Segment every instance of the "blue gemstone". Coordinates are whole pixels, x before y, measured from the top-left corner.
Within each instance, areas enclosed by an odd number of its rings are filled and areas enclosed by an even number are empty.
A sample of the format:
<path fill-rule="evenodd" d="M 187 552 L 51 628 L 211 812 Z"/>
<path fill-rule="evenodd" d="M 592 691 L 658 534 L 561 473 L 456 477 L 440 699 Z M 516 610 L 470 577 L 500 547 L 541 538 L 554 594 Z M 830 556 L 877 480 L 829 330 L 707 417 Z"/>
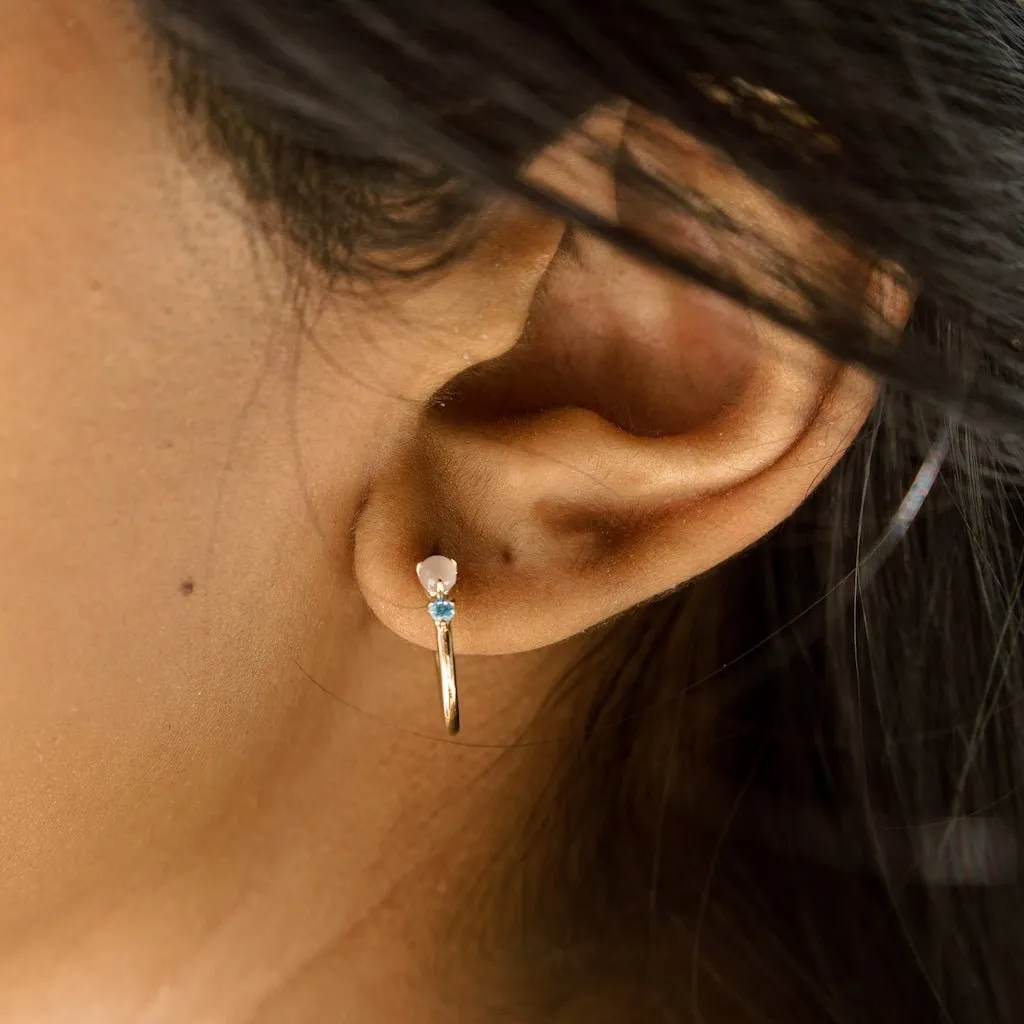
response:
<path fill-rule="evenodd" d="M 431 601 L 428 606 L 428 612 L 436 623 L 450 623 L 454 618 L 456 609 L 454 603 L 450 600 L 442 596 Z"/>

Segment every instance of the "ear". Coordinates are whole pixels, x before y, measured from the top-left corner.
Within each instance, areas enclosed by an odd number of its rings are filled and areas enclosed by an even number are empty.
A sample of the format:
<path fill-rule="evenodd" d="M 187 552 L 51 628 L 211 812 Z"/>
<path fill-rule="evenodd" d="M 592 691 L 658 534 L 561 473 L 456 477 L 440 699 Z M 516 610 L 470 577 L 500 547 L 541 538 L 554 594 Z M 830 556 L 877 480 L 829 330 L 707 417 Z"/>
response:
<path fill-rule="evenodd" d="M 400 455 L 377 469 L 355 529 L 355 573 L 368 604 L 385 625 L 409 640 L 431 647 L 435 640 L 414 566 L 427 555 L 439 553 L 458 560 L 459 649 L 464 653 L 495 654 L 535 649 L 567 638 L 703 574 L 762 538 L 790 515 L 834 466 L 860 429 L 875 399 L 876 385 L 862 370 L 836 364 L 810 343 L 718 296 L 626 257 L 607 244 L 563 226 L 562 241 L 517 307 L 523 326 L 511 348 L 440 380 L 423 397 L 416 428 Z M 888 322 L 902 326 L 911 309 L 908 296 L 825 237 L 812 223 L 783 207 L 691 139 L 673 147 L 674 173 L 805 263 L 816 263 L 859 283 L 861 301 L 880 307 Z M 530 170 L 539 180 L 604 213 L 615 212 L 614 179 L 575 144 L 543 153 Z M 632 132 L 633 116 L 620 111 L 601 122 L 604 139 L 618 131 L 620 145 L 640 140 L 630 158 L 639 163 L 661 160 L 650 140 L 664 141 L 665 132 Z M 685 239 L 708 259 L 744 260 L 689 224 Z M 619 195 L 618 215 L 642 218 L 648 212 Z"/>

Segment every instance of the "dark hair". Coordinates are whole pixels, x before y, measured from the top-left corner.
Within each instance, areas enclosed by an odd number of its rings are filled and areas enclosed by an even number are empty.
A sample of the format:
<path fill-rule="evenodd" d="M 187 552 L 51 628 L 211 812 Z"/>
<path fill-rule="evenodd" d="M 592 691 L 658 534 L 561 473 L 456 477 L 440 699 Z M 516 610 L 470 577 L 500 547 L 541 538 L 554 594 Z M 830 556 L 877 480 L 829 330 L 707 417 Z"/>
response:
<path fill-rule="evenodd" d="M 325 276 L 430 273 L 472 245 L 474 217 L 494 191 L 514 192 L 799 330 L 836 355 L 871 368 L 886 384 L 871 419 L 841 464 L 792 518 L 755 548 L 680 592 L 623 618 L 590 686 L 585 729 L 567 751 L 559 792 L 523 830 L 545 829 L 545 867 L 534 880 L 533 987 L 548 1008 L 587 977 L 630 972 L 639 979 L 629 1019 L 696 1019 L 705 1002 L 738 1020 L 1015 1022 L 1024 1018 L 1024 905 L 1018 880 L 1024 712 L 1022 482 L 1024 411 L 1019 335 L 1024 333 L 1024 17 L 1016 0 L 640 0 L 626 4 L 587 0 L 136 0 L 165 57 L 175 99 L 206 128 L 206 140 L 229 159 L 264 222 Z M 761 291 L 636 226 L 611 222 L 522 180 L 521 165 L 598 104 L 623 98 L 718 148 L 744 173 L 917 292 L 915 314 L 898 343 L 872 309 L 855 308 L 839 282 L 813 277 L 690 190 L 619 165 L 620 188 L 640 189 L 752 247 L 772 281 Z M 704 726 L 696 738 L 679 721 L 697 713 Z"/>

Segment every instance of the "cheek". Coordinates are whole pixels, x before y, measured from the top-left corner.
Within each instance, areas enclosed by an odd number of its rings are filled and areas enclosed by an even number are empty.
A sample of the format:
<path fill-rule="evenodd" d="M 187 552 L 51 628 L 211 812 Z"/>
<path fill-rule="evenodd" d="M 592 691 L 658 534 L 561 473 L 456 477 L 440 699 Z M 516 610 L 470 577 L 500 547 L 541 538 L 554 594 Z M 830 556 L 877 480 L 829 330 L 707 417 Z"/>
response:
<path fill-rule="evenodd" d="M 186 180 L 156 145 L 159 123 L 145 102 L 147 82 L 127 55 L 101 53 L 88 60 L 37 12 L 35 25 L 24 24 L 18 60 L 6 63 L 0 79 L 0 130 L 5 156 L 0 169 L 0 410 L 0 556 L 5 566 L 0 601 L 8 685 L 39 667 L 54 685 L 78 675 L 96 658 L 107 664 L 122 624 L 108 621 L 112 610 L 128 619 L 146 612 L 140 588 L 174 591 L 175 578 L 195 569 L 179 541 L 211 514 L 213 468 L 222 456 L 223 416 L 233 399 L 206 382 L 224 379 L 217 353 L 198 352 L 196 305 L 222 328 L 221 352 L 232 351 L 234 319 L 209 303 L 210 281 L 202 292 L 173 213 L 189 203 Z"/>
<path fill-rule="evenodd" d="M 0 777 L 6 780 L 0 806 L 7 836 L 23 836 L 28 857 L 34 834 L 59 820 L 65 830 L 109 816 L 120 792 L 203 766 L 198 753 L 213 731 L 260 741 L 248 703 L 224 711 L 214 692 L 238 677 L 264 677 L 276 653 L 262 634 L 288 636 L 289 626 L 255 567 L 272 565 L 295 539 L 285 525 L 304 521 L 305 507 L 295 477 L 282 366 L 288 359 L 275 329 L 272 277 L 253 261 L 251 236 L 230 210 L 237 206 L 222 180 L 207 174 L 199 181 L 182 165 L 146 70 L 125 39 L 123 53 L 94 49 L 86 57 L 44 20 L 47 4 L 29 4 L 0 48 L 0 406 Z M 103 47 L 113 47 L 118 34 L 94 32 Z M 123 798 L 128 817 L 138 808 L 137 794 Z M 19 851 L 5 846 L 5 864 L 18 862 Z"/>

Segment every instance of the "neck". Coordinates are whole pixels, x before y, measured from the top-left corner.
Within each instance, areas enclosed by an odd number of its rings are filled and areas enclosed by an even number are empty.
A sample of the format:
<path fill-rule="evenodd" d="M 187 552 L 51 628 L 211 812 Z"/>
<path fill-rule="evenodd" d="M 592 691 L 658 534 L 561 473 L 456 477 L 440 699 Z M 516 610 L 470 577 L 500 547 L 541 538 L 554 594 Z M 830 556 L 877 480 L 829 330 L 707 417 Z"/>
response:
<path fill-rule="evenodd" d="M 466 949 L 439 950 L 446 923 L 467 882 L 499 867 L 508 825 L 536 798 L 557 757 L 557 744 L 520 744 L 539 708 L 577 653 L 571 645 L 538 655 L 460 662 L 465 728 L 458 742 L 445 739 L 431 655 L 398 641 L 358 611 L 339 610 L 257 694 L 249 680 L 235 695 L 244 708 L 203 706 L 194 726 L 207 736 L 200 759 L 179 767 L 179 777 L 165 780 L 129 836 L 112 826 L 118 847 L 106 846 L 82 884 L 64 887 L 57 904 L 8 930 L 0 968 L 0 1000 L 6 1020 L 192 1021 L 321 1020 L 340 1006 L 361 1020 L 424 1021 L 424 1006 L 444 1005 L 428 963 L 466 961 Z M 352 637 L 339 664 L 337 631 Z"/>

